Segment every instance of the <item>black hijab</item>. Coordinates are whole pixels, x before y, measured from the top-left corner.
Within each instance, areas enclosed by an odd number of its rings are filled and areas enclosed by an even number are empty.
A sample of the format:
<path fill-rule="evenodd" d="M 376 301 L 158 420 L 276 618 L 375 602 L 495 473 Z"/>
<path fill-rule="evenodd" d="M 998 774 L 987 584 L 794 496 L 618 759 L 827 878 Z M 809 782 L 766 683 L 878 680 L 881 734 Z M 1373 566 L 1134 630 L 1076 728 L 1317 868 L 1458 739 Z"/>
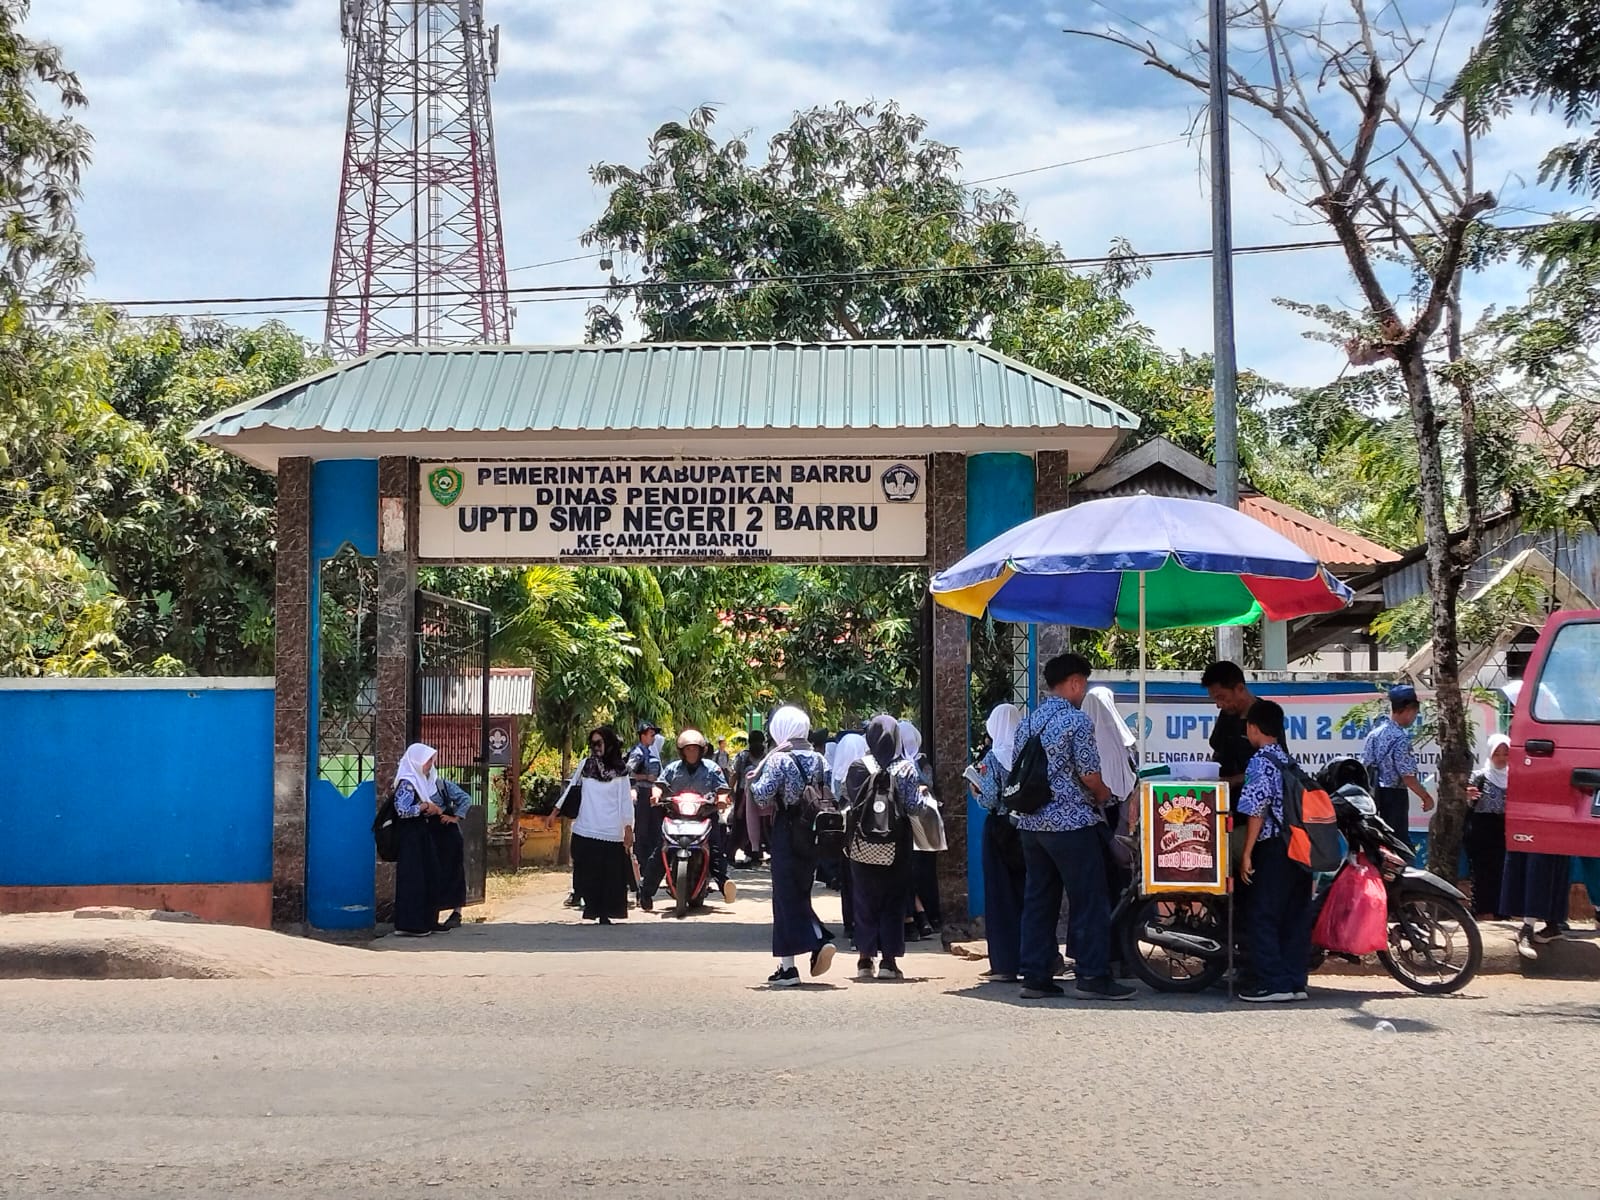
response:
<path fill-rule="evenodd" d="M 886 768 L 899 757 L 901 744 L 898 722 L 894 717 L 884 714 L 876 717 L 869 723 L 864 733 L 870 752 L 881 768 Z"/>
<path fill-rule="evenodd" d="M 582 775 L 600 782 L 609 782 L 627 773 L 626 763 L 623 757 L 620 738 L 613 726 L 605 725 L 590 731 L 589 737 L 591 741 L 597 735 L 601 738 L 604 746 L 603 754 L 595 755 L 592 750 L 582 765 Z"/>

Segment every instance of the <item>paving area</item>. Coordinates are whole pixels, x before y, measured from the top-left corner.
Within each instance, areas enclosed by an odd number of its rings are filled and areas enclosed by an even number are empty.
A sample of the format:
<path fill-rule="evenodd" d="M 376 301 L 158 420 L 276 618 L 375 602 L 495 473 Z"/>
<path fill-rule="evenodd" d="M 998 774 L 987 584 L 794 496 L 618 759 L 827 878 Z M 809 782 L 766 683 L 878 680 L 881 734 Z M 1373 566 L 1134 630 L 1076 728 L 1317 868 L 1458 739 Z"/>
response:
<path fill-rule="evenodd" d="M 406 1196 L 807 1196 L 1292 1194 L 1316 1188 L 1342 1195 L 1594 1195 L 1600 1175 L 1581 1115 L 1600 1062 L 1600 984 L 1485 976 L 1459 998 L 1416 998 L 1384 977 L 1316 979 L 1310 1003 L 1262 1012 L 1215 997 L 1140 997 L 1133 1005 L 1025 1004 L 1012 988 L 979 984 L 981 965 L 924 946 L 911 950 L 907 983 L 853 983 L 846 955 L 826 980 L 791 992 L 768 992 L 764 880 L 747 875 L 735 910 L 580 927 L 560 906 L 561 880 L 542 880 L 486 924 L 411 943 L 385 939 L 371 949 L 296 943 L 258 979 L 0 980 L 0 1195 L 401 1197 Z"/>

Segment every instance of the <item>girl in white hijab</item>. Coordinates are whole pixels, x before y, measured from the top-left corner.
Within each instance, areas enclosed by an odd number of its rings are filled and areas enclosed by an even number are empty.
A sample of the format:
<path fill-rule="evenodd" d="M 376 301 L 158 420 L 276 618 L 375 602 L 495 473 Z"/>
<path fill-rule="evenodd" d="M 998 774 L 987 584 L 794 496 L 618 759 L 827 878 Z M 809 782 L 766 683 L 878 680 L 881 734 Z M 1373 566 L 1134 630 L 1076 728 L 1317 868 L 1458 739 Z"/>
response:
<path fill-rule="evenodd" d="M 913 890 L 907 908 L 907 939 L 916 941 L 931 937 L 935 930 L 943 926 L 937 882 L 936 850 L 918 848 L 913 850 Z M 934 790 L 934 775 L 928 758 L 921 753 L 922 735 L 915 725 L 903 719 L 897 722 L 900 740 L 900 757 L 916 766 L 922 786 L 931 794 Z M 921 814 L 922 832 L 918 835 L 923 844 L 943 845 L 942 819 L 934 802 Z"/>
<path fill-rule="evenodd" d="M 749 777 L 749 795 L 762 813 L 775 813 L 772 832 L 771 865 L 773 915 L 773 952 L 780 964 L 767 983 L 773 987 L 797 987 L 801 978 L 795 960 L 799 954 L 809 955 L 811 977 L 823 975 L 831 965 L 836 950 L 812 907 L 811 894 L 817 862 L 796 844 L 791 813 L 807 784 L 815 779 L 831 791 L 832 783 L 825 758 L 809 746 L 810 720 L 804 710 L 786 705 L 774 712 L 768 725 L 775 745 Z"/>
<path fill-rule="evenodd" d="M 1469 780 L 1468 797 L 1471 804 L 1465 838 L 1471 869 L 1475 915 L 1481 920 L 1500 920 L 1501 894 L 1506 856 L 1505 814 L 1511 739 L 1498 733 L 1488 739 L 1484 761 Z"/>
<path fill-rule="evenodd" d="M 427 819 L 444 811 L 438 801 L 439 782 L 433 768 L 437 752 L 431 747 L 418 742 L 408 747 L 397 767 L 393 789 L 399 843 L 396 864 L 394 921 L 397 934 L 409 937 L 424 937 L 438 930 L 440 871 L 433 836 Z"/>
<path fill-rule="evenodd" d="M 985 724 L 992 744 L 978 765 L 972 785 L 976 801 L 985 811 L 982 833 L 984 912 L 990 967 L 981 977 L 987 982 L 1013 982 L 1019 977 L 1021 954 L 1021 917 L 1026 879 L 1020 835 L 1003 806 L 1002 791 L 1016 757 L 1015 738 L 1026 712 L 1019 706 L 1005 702 L 992 710 Z"/>
<path fill-rule="evenodd" d="M 1137 774 L 1134 764 L 1135 737 L 1119 713 L 1111 689 L 1099 685 L 1088 690 L 1081 710 L 1093 721 L 1097 749 L 1100 757 L 1102 778 L 1112 795 L 1114 803 L 1126 802 L 1137 789 Z"/>

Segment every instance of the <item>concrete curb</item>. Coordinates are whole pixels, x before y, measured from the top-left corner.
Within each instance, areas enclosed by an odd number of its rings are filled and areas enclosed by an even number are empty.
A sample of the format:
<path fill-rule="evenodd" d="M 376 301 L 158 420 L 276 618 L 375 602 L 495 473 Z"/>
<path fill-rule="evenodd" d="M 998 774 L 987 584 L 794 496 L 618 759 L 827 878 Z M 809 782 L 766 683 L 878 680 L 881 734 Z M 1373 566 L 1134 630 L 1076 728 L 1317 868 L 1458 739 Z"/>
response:
<path fill-rule="evenodd" d="M 1516 935 L 1520 925 L 1513 922 L 1485 922 L 1480 925 L 1484 949 L 1480 975 L 1515 975 L 1533 979 L 1600 981 L 1600 930 L 1576 930 L 1568 938 L 1539 947 L 1538 961 L 1525 961 L 1516 950 Z M 1348 977 L 1388 976 L 1373 956 L 1358 964 L 1333 960 L 1322 967 L 1317 974 Z M 969 960 L 987 959 L 987 946 L 982 940 L 951 942 L 946 948 L 955 956 Z"/>

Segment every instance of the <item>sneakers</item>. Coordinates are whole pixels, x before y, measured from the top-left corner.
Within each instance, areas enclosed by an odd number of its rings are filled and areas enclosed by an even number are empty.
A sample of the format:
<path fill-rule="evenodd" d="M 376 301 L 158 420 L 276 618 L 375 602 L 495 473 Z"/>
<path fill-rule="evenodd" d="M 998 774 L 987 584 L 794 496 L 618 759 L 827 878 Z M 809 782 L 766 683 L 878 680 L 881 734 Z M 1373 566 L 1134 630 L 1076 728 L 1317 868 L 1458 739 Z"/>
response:
<path fill-rule="evenodd" d="M 1048 999 L 1064 997 L 1066 994 L 1064 989 L 1051 980 L 1036 980 L 1024 982 L 1021 991 L 1021 997 L 1025 999 Z"/>
<path fill-rule="evenodd" d="M 433 929 L 421 931 L 410 931 L 400 930 L 396 931 L 398 936 L 410 938 L 422 938 L 431 936 L 434 931 Z"/>
<path fill-rule="evenodd" d="M 1288 991 L 1273 991 L 1263 988 L 1240 992 L 1238 999 L 1246 1002 L 1263 1004 L 1272 1003 L 1291 1003 L 1301 997 L 1296 992 Z"/>
<path fill-rule="evenodd" d="M 1526 960 L 1535 962 L 1538 958 L 1538 951 L 1535 945 L 1535 936 L 1529 927 L 1525 926 L 1520 929 L 1517 937 L 1516 948 L 1519 955 Z"/>
<path fill-rule="evenodd" d="M 579 907 L 581 902 L 576 892 L 569 892 L 563 903 L 563 907 L 568 908 L 575 908 Z"/>
<path fill-rule="evenodd" d="M 877 976 L 879 980 L 903 981 L 905 977 L 902 971 L 893 962 L 885 961 L 880 965 Z"/>
<path fill-rule="evenodd" d="M 725 879 L 721 885 L 721 892 L 724 902 L 731 905 L 736 901 L 737 895 L 737 888 L 735 882 L 731 879 Z"/>
<path fill-rule="evenodd" d="M 452 912 L 443 924 L 443 929 L 450 930 L 460 927 L 462 923 L 462 916 L 461 911 L 457 910 Z"/>
<path fill-rule="evenodd" d="M 1297 1001 L 1305 1001 L 1309 1000 L 1309 994 L 1307 990 L 1303 989 L 1299 989 L 1294 994 L 1294 999 Z"/>
<path fill-rule="evenodd" d="M 653 912 L 653 898 L 640 893 L 638 897 L 638 907 L 641 912 Z"/>
<path fill-rule="evenodd" d="M 810 976 L 817 977 L 826 974 L 831 967 L 836 951 L 832 942 L 826 942 L 812 954 L 810 962 Z"/>
<path fill-rule="evenodd" d="M 780 967 L 767 979 L 768 986 L 774 988 L 790 988 L 800 986 L 800 977 L 798 968 L 794 967 L 784 968 Z"/>
<path fill-rule="evenodd" d="M 1132 1000 L 1136 994 L 1136 990 L 1109 977 L 1080 979 L 1076 984 L 1075 991 L 1080 998 L 1091 1000 L 1122 1001 Z"/>
<path fill-rule="evenodd" d="M 1014 973 L 1004 972 L 991 969 L 981 973 L 979 977 L 984 983 L 1010 983 L 1017 982 L 1018 976 Z"/>
<path fill-rule="evenodd" d="M 874 966 L 871 960 L 863 959 L 858 962 L 855 978 L 861 982 L 872 981 L 875 977 L 874 970 Z"/>
<path fill-rule="evenodd" d="M 1548 923 L 1532 934 L 1532 939 L 1536 944 L 1543 945 L 1551 942 L 1565 939 L 1567 935 L 1565 931 L 1558 926 Z"/>

